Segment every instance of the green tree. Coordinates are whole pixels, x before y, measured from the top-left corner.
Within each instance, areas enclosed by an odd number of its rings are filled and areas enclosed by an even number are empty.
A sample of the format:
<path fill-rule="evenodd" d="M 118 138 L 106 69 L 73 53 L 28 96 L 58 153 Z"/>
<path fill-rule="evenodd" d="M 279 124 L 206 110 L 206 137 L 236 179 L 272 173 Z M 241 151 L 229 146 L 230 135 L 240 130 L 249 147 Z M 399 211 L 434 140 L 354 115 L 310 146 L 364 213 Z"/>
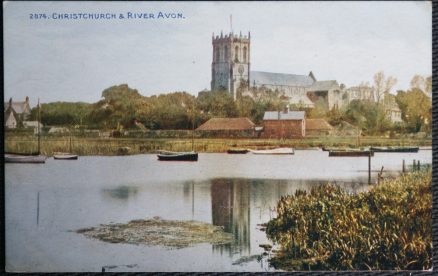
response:
<path fill-rule="evenodd" d="M 81 102 L 55 102 L 49 103 L 41 104 L 41 112 L 40 110 L 42 124 L 47 125 L 58 125 L 70 126 L 75 125 L 86 124 L 88 116 L 92 109 L 92 104 L 85 103 Z M 31 110 L 31 120 L 37 120 L 38 116 L 38 107 L 36 107 Z"/>
<path fill-rule="evenodd" d="M 137 113 L 146 103 L 146 97 L 140 95 L 136 89 L 129 88 L 128 84 L 123 84 L 121 85 L 113 86 L 106 89 L 102 92 L 102 97 L 103 99 L 94 104 L 92 110 L 89 114 L 88 119 L 91 124 L 98 127 L 115 128 L 120 124 L 128 128 L 132 123 Z"/>
<path fill-rule="evenodd" d="M 385 107 L 381 104 L 369 101 L 353 100 L 346 109 L 345 114 L 345 120 L 350 123 L 354 125 L 358 126 L 364 131 L 369 134 L 374 135 L 381 134 L 387 130 L 391 127 L 391 123 L 388 118 L 385 111 Z"/>
<path fill-rule="evenodd" d="M 310 109 L 308 114 L 308 118 L 325 118 L 327 115 L 328 108 L 328 104 L 327 101 L 322 98 L 319 98 L 314 104 L 314 108 Z"/>
<path fill-rule="evenodd" d="M 407 91 L 398 91 L 395 99 L 400 108 L 402 112 L 402 118 L 406 123 L 408 131 L 413 132 L 423 131 L 430 132 L 431 130 L 431 120 L 432 115 L 431 110 L 432 106 L 431 99 L 421 90 L 417 88 L 412 89 Z"/>
<path fill-rule="evenodd" d="M 219 90 L 221 91 L 216 91 L 199 93 L 197 100 L 197 105 L 200 111 L 206 114 L 210 117 L 236 117 L 238 114 L 237 108 L 233 98 L 228 92 L 224 90 Z"/>

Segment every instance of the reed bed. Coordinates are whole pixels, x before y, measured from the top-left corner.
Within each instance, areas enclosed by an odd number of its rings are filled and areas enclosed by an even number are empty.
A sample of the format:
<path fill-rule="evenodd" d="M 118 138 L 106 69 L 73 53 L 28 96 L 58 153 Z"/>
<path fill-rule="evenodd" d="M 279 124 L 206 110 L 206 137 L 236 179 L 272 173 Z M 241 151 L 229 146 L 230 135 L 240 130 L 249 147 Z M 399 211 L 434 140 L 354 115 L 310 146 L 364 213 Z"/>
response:
<path fill-rule="evenodd" d="M 82 155 L 109 155 L 128 154 L 153 153 L 159 150 L 182 151 L 192 151 L 192 140 L 189 138 L 180 139 L 174 138 L 159 138 L 155 139 L 145 138 L 102 138 L 80 137 L 72 137 L 72 151 L 77 154 Z M 226 152 L 230 147 L 234 147 L 254 149 L 266 149 L 278 147 L 310 148 L 317 147 L 357 147 L 358 145 L 355 137 L 309 137 L 302 139 L 288 139 L 284 140 L 274 139 L 252 139 L 200 138 L 194 139 L 194 150 L 200 152 Z M 376 137 L 361 138 L 360 146 L 431 146 L 431 139 L 392 139 Z M 37 138 L 31 135 L 21 136 L 6 135 L 5 140 L 5 150 L 7 151 L 27 153 L 37 151 Z M 41 152 L 48 155 L 59 151 L 64 152 L 69 151 L 69 141 L 70 137 L 54 136 L 48 137 L 41 137 Z M 120 150 L 122 147 L 129 150 Z"/>
<path fill-rule="evenodd" d="M 280 246 L 280 251 L 269 261 L 274 267 L 289 270 L 420 270 L 429 269 L 432 264 L 432 216 L 431 169 L 406 174 L 394 179 L 387 179 L 367 192 L 354 195 L 350 195 L 338 186 L 329 184 L 313 188 L 310 192 L 298 191 L 293 195 L 282 197 L 277 206 L 277 218 L 271 220 L 267 226 L 267 236 Z"/>

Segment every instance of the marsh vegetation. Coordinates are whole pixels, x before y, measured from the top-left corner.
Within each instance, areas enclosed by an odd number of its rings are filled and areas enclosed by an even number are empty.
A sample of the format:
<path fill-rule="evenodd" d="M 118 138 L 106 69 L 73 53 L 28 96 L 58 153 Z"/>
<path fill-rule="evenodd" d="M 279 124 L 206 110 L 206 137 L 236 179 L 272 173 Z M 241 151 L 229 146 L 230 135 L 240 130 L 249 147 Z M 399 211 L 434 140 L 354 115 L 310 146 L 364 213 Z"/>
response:
<path fill-rule="evenodd" d="M 276 268 L 291 270 L 416 270 L 430 269 L 432 263 L 432 204 L 431 169 L 409 173 L 394 179 L 387 179 L 367 192 L 351 195 L 338 186 L 328 184 L 312 188 L 310 192 L 298 191 L 293 195 L 282 197 L 277 206 L 278 217 L 269 222 L 267 228 L 267 236 L 281 247 L 280 252 L 271 259 L 271 264 Z"/>

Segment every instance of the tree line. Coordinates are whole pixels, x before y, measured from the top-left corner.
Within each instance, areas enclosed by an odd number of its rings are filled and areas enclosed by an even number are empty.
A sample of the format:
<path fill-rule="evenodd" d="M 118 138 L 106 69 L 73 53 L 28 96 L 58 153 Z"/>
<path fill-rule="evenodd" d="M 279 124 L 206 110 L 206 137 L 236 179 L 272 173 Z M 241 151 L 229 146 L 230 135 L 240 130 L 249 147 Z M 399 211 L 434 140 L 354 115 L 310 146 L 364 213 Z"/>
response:
<path fill-rule="evenodd" d="M 261 123 L 265 111 L 282 110 L 288 105 L 288 100 L 280 91 L 268 89 L 264 87 L 240 87 L 236 100 L 226 91 L 200 91 L 196 97 L 186 92 L 176 92 L 151 96 L 147 97 L 140 94 L 138 90 L 131 88 L 125 83 L 107 88 L 102 93 L 102 99 L 95 103 L 69 102 L 54 102 L 41 105 L 41 122 L 45 125 L 60 125 L 74 127 L 109 129 L 123 128 L 128 129 L 136 128 L 136 122 L 140 122 L 149 129 L 190 129 L 198 126 L 213 117 L 247 117 L 257 124 Z M 396 80 L 391 77 L 385 78 L 382 71 L 375 75 L 373 88 L 375 92 L 377 100 L 371 101 L 353 100 L 339 108 L 329 110 L 325 101 L 317 101 L 314 108 L 304 108 L 297 106 L 290 106 L 292 110 L 305 110 L 307 118 L 325 118 L 333 125 L 337 125 L 344 120 L 362 129 L 366 134 L 379 134 L 389 130 L 401 132 L 408 132 L 431 131 L 431 78 L 424 78 L 416 75 L 412 80 L 410 89 L 405 91 L 397 91 L 396 95 L 389 93 Z M 387 106 L 395 103 L 401 108 L 403 123 L 393 124 L 387 116 Z M 37 108 L 33 108 L 31 115 L 36 120 Z M 361 85 L 370 86 L 366 83 Z"/>

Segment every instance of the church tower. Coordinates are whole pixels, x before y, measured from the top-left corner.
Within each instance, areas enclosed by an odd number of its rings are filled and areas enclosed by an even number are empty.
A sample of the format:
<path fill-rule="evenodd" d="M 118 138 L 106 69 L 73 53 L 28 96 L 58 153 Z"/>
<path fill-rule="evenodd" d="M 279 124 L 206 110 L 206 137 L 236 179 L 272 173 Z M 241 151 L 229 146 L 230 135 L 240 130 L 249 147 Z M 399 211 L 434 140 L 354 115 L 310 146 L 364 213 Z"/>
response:
<path fill-rule="evenodd" d="M 213 48 L 212 71 L 211 90 L 227 90 L 236 100 L 238 89 L 241 85 L 249 88 L 250 56 L 250 32 L 248 36 L 236 35 L 231 32 L 230 34 L 224 36 L 223 34 L 215 37 L 213 33 L 212 42 Z"/>

